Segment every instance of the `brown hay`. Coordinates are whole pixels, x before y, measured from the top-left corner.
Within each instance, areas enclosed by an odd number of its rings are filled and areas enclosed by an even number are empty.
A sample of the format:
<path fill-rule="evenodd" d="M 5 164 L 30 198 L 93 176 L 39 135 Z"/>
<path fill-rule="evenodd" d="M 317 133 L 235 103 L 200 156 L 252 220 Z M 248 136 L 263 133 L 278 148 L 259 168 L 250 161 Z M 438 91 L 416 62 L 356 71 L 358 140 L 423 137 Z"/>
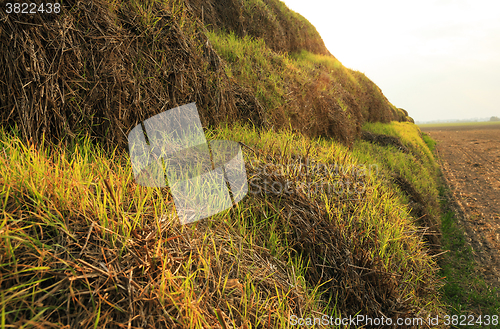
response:
<path fill-rule="evenodd" d="M 399 173 L 394 173 L 392 177 L 397 186 L 401 189 L 403 193 L 409 197 L 409 207 L 410 207 L 412 216 L 417 219 L 418 223 L 427 231 L 424 237 L 430 248 L 430 252 L 434 254 L 440 253 L 442 244 L 441 242 L 440 235 L 441 235 L 438 221 L 429 213 L 427 209 L 431 200 L 427 200 L 416 190 L 412 184 Z"/>
<path fill-rule="evenodd" d="M 204 126 L 216 126 L 221 123 L 250 122 L 257 127 L 291 127 L 310 136 L 322 136 L 333 137 L 349 146 L 358 135 L 363 122 L 406 120 L 405 113 L 392 106 L 376 85 L 360 73 L 342 68 L 330 75 L 318 69 L 318 76 L 304 85 L 290 82 L 285 102 L 291 108 L 266 109 L 262 107 L 249 86 L 242 86 L 225 74 L 225 64 L 211 46 L 203 23 L 212 24 L 212 28 L 227 29 L 238 34 L 263 38 L 270 49 L 280 52 L 291 52 L 305 49 L 318 54 L 329 54 L 317 32 L 312 25 L 277 1 L 267 0 L 249 13 L 237 0 L 227 0 L 222 2 L 174 1 L 167 5 L 147 0 L 138 7 L 129 2 L 119 2 L 112 5 L 107 0 L 95 0 L 87 3 L 71 0 L 63 4 L 61 13 L 29 15 L 0 13 L 0 96 L 0 125 L 5 126 L 18 126 L 24 140 L 40 141 L 43 134 L 52 141 L 63 140 L 70 141 L 82 135 L 90 135 L 107 148 L 127 146 L 127 133 L 142 121 L 159 113 L 183 104 L 196 102 Z M 351 73 L 359 83 L 354 83 L 346 77 Z M 342 101 L 347 109 L 341 109 L 337 100 Z M 322 91 L 326 87 L 334 93 Z M 285 115 L 288 110 L 292 117 Z"/>
<path fill-rule="evenodd" d="M 137 215 L 137 206 L 123 197 L 135 198 L 136 186 L 132 179 L 125 185 L 120 205 L 114 192 L 120 184 L 116 169 L 123 167 L 126 157 L 113 157 L 108 177 L 104 173 L 88 187 L 72 180 L 73 170 L 61 182 L 54 178 L 61 176 L 61 165 L 48 156 L 47 185 L 43 189 L 43 195 L 27 181 L 11 178 L 9 157 L 0 157 L 0 164 L 6 174 L 0 177 L 0 186 L 7 186 L 4 202 L 7 224 L 4 228 L 13 238 L 0 239 L 0 249 L 14 253 L 0 253 L 0 290 L 15 289 L 6 295 L 10 299 L 6 306 L 6 322 L 17 327 L 34 323 L 33 317 L 41 310 L 52 307 L 36 320 L 38 326 L 58 328 L 90 328 L 100 309 L 100 325 L 110 328 L 190 328 L 190 314 L 205 319 L 207 328 L 220 328 L 234 322 L 239 328 L 262 319 L 263 312 L 269 312 L 269 321 L 257 328 L 276 328 L 282 325 L 271 313 L 285 303 L 292 314 L 299 316 L 322 309 L 313 305 L 299 285 L 285 255 L 278 257 L 265 247 L 266 232 L 259 232 L 252 244 L 234 225 L 243 218 L 236 210 L 228 220 L 214 223 L 204 220 L 189 226 L 182 226 L 167 216 L 159 218 L 151 208 L 141 212 L 141 220 L 130 235 L 123 222 Z M 272 221 L 287 241 L 292 259 L 298 256 L 309 263 L 304 275 L 310 287 L 320 287 L 325 305 L 331 297 L 336 309 L 344 315 L 361 314 L 374 317 L 425 317 L 425 311 L 415 306 L 435 296 L 436 280 L 432 266 L 415 282 L 407 282 L 408 274 L 421 273 L 421 267 L 432 265 L 419 259 L 407 264 L 404 269 L 391 260 L 388 269 L 379 257 L 370 255 L 370 251 L 379 249 L 375 228 L 368 235 L 356 208 L 363 205 L 360 197 L 344 199 L 331 195 L 331 218 L 317 194 L 300 187 L 292 187 L 293 194 L 267 195 L 269 185 L 260 184 L 264 193 L 246 197 L 238 206 L 251 211 L 253 216 L 244 215 L 247 221 Z M 99 184 L 103 189 L 101 197 L 113 202 L 103 203 L 110 229 L 103 227 L 103 213 L 95 210 L 100 204 L 82 202 L 80 198 L 95 193 Z M 305 160 L 284 151 L 285 156 L 261 155 L 269 165 L 281 164 L 296 168 Z M 242 280 L 249 273 L 257 293 L 248 309 L 242 301 Z M 268 174 L 262 171 L 257 176 L 257 181 L 281 182 L 282 187 L 286 179 L 275 171 Z M 69 183 L 68 188 L 76 191 L 74 198 L 63 198 L 55 192 L 55 185 Z M 322 172 L 311 169 L 296 176 L 296 183 L 309 182 Z M 192 277 L 193 290 L 183 288 L 188 280 L 187 276 L 206 266 L 209 259 L 210 267 Z M 344 182 L 363 179 L 341 170 L 338 179 Z M 165 187 L 152 197 L 173 201 Z M 403 295 L 408 285 L 417 287 L 415 295 Z M 228 279 L 227 291 L 221 292 L 220 282 Z M 39 160 L 35 154 L 26 154 L 26 161 Z M 248 170 L 250 177 L 256 175 L 257 168 L 250 166 Z M 238 246 L 239 252 L 229 251 L 231 245 Z M 263 153 L 259 148 L 251 147 L 255 153 Z M 333 302 L 326 311 L 333 310 Z M 348 212 L 339 212 L 346 207 Z"/>
<path fill-rule="evenodd" d="M 283 3 L 278 0 L 248 1 L 244 3 L 240 0 L 205 1 L 201 0 L 185 0 L 189 7 L 200 21 L 207 25 L 210 29 L 232 31 L 239 37 L 250 36 L 263 39 L 268 47 L 277 52 L 295 52 L 303 49 L 318 54 L 330 55 L 321 37 L 314 27 L 300 15 L 288 9 Z"/>
<path fill-rule="evenodd" d="M 282 228 L 289 244 L 293 257 L 300 256 L 309 266 L 305 276 L 311 287 L 321 286 L 322 296 L 325 302 L 331 298 L 338 311 L 345 315 L 359 313 L 371 317 L 408 318 L 422 316 L 424 311 L 415 305 L 415 301 L 428 295 L 430 286 L 434 285 L 436 280 L 431 273 L 434 269 L 418 283 L 417 295 L 409 299 L 403 295 L 404 286 L 409 284 L 403 276 L 398 274 L 397 265 L 391 264 L 388 269 L 380 257 L 370 255 L 370 250 L 377 249 L 378 239 L 373 235 L 368 239 L 364 236 L 363 219 L 357 218 L 355 209 L 363 197 L 339 200 L 332 196 L 330 211 L 334 212 L 331 219 L 325 208 L 324 202 L 316 199 L 303 189 L 290 187 L 291 193 L 276 194 L 271 184 L 264 184 L 263 182 L 278 182 L 282 186 L 286 185 L 286 178 L 274 172 L 268 173 L 255 167 L 249 167 L 249 177 L 253 177 L 253 182 L 261 188 L 262 193 L 255 195 L 262 205 L 280 214 L 275 219 L 277 227 Z M 293 156 L 289 157 L 272 156 L 267 159 L 273 163 L 285 164 L 295 167 L 299 166 L 302 159 Z M 349 221 L 358 222 L 354 228 L 347 228 L 345 215 L 335 215 L 335 210 L 345 206 L 352 209 L 352 217 Z M 341 172 L 340 181 L 355 181 L 356 177 L 342 175 L 350 175 Z M 405 271 L 417 271 L 418 265 L 414 262 L 415 268 L 406 268 Z M 298 180 L 307 181 L 311 177 L 303 177 Z M 302 175 L 307 175 L 307 169 Z M 265 213 L 264 209 L 258 213 Z"/>
<path fill-rule="evenodd" d="M 96 138 L 106 146 L 125 146 L 129 130 L 151 116 L 179 105 L 196 102 L 204 125 L 215 125 L 221 122 L 233 122 L 237 119 L 250 121 L 260 127 L 264 122 L 263 110 L 254 96 L 228 79 L 224 72 L 221 61 L 203 32 L 203 27 L 194 20 L 189 20 L 189 12 L 184 10 L 173 13 L 172 9 L 158 3 L 146 4 L 159 20 L 153 25 L 144 23 L 145 15 L 129 3 L 122 3 L 113 8 L 106 0 L 96 0 L 89 3 L 78 1 L 66 1 L 60 14 L 48 15 L 7 14 L 2 9 L 0 16 L 0 122 L 4 126 L 18 125 L 22 135 L 26 140 L 40 140 L 43 133 L 53 140 L 70 139 L 86 133 Z"/>
<path fill-rule="evenodd" d="M 127 205 L 128 211 L 108 209 L 106 214 L 110 228 L 104 227 L 94 208 L 95 204 L 89 204 L 86 209 L 70 207 L 75 200 L 61 200 L 54 190 L 56 182 L 47 184 L 42 203 L 35 203 L 33 192 L 21 181 L 0 175 L 0 184 L 8 187 L 9 195 L 5 196 L 4 211 L 9 217 L 3 229 L 12 232 L 12 238 L 0 239 L 0 251 L 13 251 L 0 253 L 0 290 L 9 300 L 1 301 L 5 309 L 5 323 L 14 327 L 30 325 L 49 328 L 92 328 L 100 311 L 99 327 L 116 328 L 190 328 L 192 323 L 189 315 L 194 314 L 205 321 L 206 328 L 221 328 L 220 321 L 233 322 L 239 327 L 261 320 L 263 311 L 280 308 L 278 304 L 285 302 L 296 315 L 307 310 L 306 295 L 297 285 L 296 280 L 287 270 L 287 264 L 273 256 L 266 248 L 250 245 L 225 222 L 211 223 L 206 220 L 184 227 L 167 215 L 157 218 L 152 210 L 143 212 L 141 223 L 127 235 L 122 217 L 135 216 L 139 209 Z M 252 282 L 259 295 L 253 294 L 249 309 L 244 309 L 241 280 L 248 273 L 252 274 Z M 97 183 L 110 188 L 105 193 L 117 204 L 113 191 L 118 188 L 104 174 Z M 87 187 L 74 183 L 80 195 L 96 193 L 94 185 Z M 228 236 L 240 249 L 239 253 L 229 252 Z M 59 169 L 58 164 L 51 163 L 46 175 L 50 177 Z M 133 195 L 137 185 L 131 181 L 127 186 L 126 195 Z M 157 196 L 172 201 L 167 189 L 162 189 Z M 193 291 L 186 287 L 187 273 L 192 274 Z M 205 267 L 209 270 L 196 273 L 197 269 Z M 218 320 L 217 314 L 223 315 L 227 320 Z M 220 287 L 228 279 L 225 291 Z M 0 156 L 0 165 L 7 165 Z M 34 316 L 45 310 L 39 317 Z M 273 317 L 273 327 L 277 326 Z"/>
<path fill-rule="evenodd" d="M 361 139 L 366 141 L 386 147 L 387 146 L 393 146 L 397 148 L 399 150 L 404 153 L 410 153 L 410 152 L 407 147 L 402 144 L 399 138 L 393 136 L 381 134 L 378 134 L 366 131 L 362 131 L 361 135 Z"/>

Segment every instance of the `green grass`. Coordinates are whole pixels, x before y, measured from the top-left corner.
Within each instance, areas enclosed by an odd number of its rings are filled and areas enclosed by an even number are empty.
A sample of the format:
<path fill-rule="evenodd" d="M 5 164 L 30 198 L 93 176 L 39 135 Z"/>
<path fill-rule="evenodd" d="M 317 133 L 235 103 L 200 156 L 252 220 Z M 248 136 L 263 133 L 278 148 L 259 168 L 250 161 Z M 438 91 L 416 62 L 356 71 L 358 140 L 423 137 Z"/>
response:
<path fill-rule="evenodd" d="M 236 140 L 251 146 L 257 153 L 245 150 L 249 178 L 284 179 L 296 183 L 296 195 L 249 195 L 233 209 L 196 224 L 181 226 L 177 223 L 171 195 L 164 189 L 145 188 L 135 184 L 126 153 L 116 150 L 109 155 L 85 138 L 68 147 L 46 144 L 26 145 L 14 134 L 1 131 L 0 136 L 0 178 L 3 188 L 0 195 L 4 220 L 0 228 L 2 253 L 1 306 L 7 323 L 25 324 L 36 319 L 41 323 L 70 323 L 75 319 L 88 326 L 127 324 L 131 304 L 138 311 L 147 300 L 153 300 L 156 305 L 153 312 L 164 325 L 197 328 L 211 327 L 213 320 L 256 327 L 286 328 L 289 314 L 296 314 L 297 306 L 304 316 L 346 314 L 349 305 L 339 297 L 349 295 L 349 290 L 328 290 L 328 281 L 314 280 L 319 263 L 334 266 L 330 255 L 323 260 L 309 247 L 298 248 L 294 236 L 303 229 L 298 223 L 331 223 L 336 229 L 319 230 L 316 237 L 337 245 L 353 255 L 354 265 L 394 274 L 395 294 L 404 298 L 407 304 L 431 314 L 441 313 L 440 303 L 434 291 L 438 286 L 435 261 L 423 251 L 425 247 L 405 204 L 404 196 L 387 184 L 377 172 L 363 170 L 362 154 L 370 152 L 365 147 L 357 146 L 354 154 L 340 143 L 327 139 L 312 139 L 290 131 L 259 131 L 253 128 L 237 125 L 208 131 L 209 138 Z M 337 193 L 313 190 L 312 186 L 350 181 Z M 297 156 L 312 161 L 308 171 L 298 171 Z M 337 280 L 359 277 L 349 265 Z M 135 296 L 132 301 L 124 282 L 134 282 Z M 363 183 L 363 194 L 353 194 L 356 183 Z M 272 176 L 266 176 L 258 171 L 264 165 Z M 357 257 L 364 262 L 371 259 L 375 263 L 357 263 Z M 148 245 L 148 251 L 141 251 L 141 245 Z M 340 241 L 332 239 L 335 231 Z M 103 269 L 115 269 L 108 274 Z"/>
<path fill-rule="evenodd" d="M 487 286 L 484 280 L 475 271 L 476 265 L 471 248 L 466 242 L 464 232 L 460 227 L 454 214 L 449 208 L 446 189 L 438 173 L 437 166 L 433 158 L 436 142 L 424 132 L 419 139 L 420 132 L 416 126 L 409 123 L 394 123 L 389 125 L 383 124 L 365 124 L 364 129 L 376 133 L 389 135 L 397 137 L 411 150 L 412 155 L 407 155 L 397 151 L 393 148 L 378 147 L 362 141 L 357 142 L 352 153 L 368 162 L 374 159 L 383 164 L 381 170 L 387 174 L 395 172 L 403 172 L 405 176 L 421 194 L 430 196 L 429 200 L 435 202 L 428 205 L 428 210 L 436 216 L 440 217 L 442 249 L 447 252 L 439 258 L 440 274 L 444 279 L 444 284 L 441 291 L 449 315 L 498 315 L 500 311 L 500 292 Z M 428 160 L 424 166 L 418 165 L 418 158 Z M 441 200 L 439 204 L 440 212 L 436 204 L 436 200 Z M 482 326 L 492 328 L 497 326 Z"/>
<path fill-rule="evenodd" d="M 225 290 L 231 271 L 247 287 L 248 299 L 244 296 L 237 309 L 251 311 L 245 318 L 253 327 L 266 322 L 270 308 L 274 308 L 273 323 L 285 323 L 283 316 L 290 312 L 288 303 L 276 303 L 282 288 L 277 286 L 271 291 L 262 290 L 260 286 L 264 276 L 273 276 L 271 271 L 254 262 L 246 239 L 258 234 L 256 226 L 241 236 L 236 233 L 227 212 L 214 217 L 201 234 L 196 231 L 196 226 L 180 226 L 175 224 L 176 218 L 172 217 L 173 205 L 171 196 L 159 189 L 145 188 L 134 184 L 126 153 L 103 154 L 101 149 L 89 143 L 86 138 L 69 149 L 44 145 L 26 146 L 14 135 L 7 135 L 2 130 L 0 134 L 1 148 L 6 155 L 0 166 L 0 176 L 3 188 L 1 196 L 5 218 L 0 229 L 2 254 L 6 257 L 2 259 L 2 292 L 2 309 L 10 323 L 24 324 L 26 320 L 35 321 L 38 315 L 69 310 L 82 317 L 82 322 L 100 327 L 111 320 L 101 314 L 119 311 L 118 315 L 127 310 L 129 301 L 124 304 L 118 297 L 120 289 L 115 286 L 107 305 L 102 296 L 86 300 L 69 296 L 100 290 L 99 284 L 90 277 L 90 283 L 82 282 L 86 269 L 95 274 L 96 270 L 85 265 L 92 262 L 99 268 L 98 259 L 104 257 L 101 264 L 114 264 L 116 271 L 108 285 L 120 280 L 120 266 L 141 273 L 151 271 L 148 283 L 161 282 L 148 295 L 158 301 L 164 310 L 187 328 L 207 328 L 207 322 L 195 300 L 202 291 L 198 281 L 204 279 L 215 284 L 214 292 L 220 299 L 229 294 Z M 141 240 L 133 238 L 141 231 L 154 233 L 151 248 L 154 252 L 152 261 L 148 258 L 132 267 L 127 265 Z M 44 306 L 41 302 L 48 291 L 62 285 L 55 295 L 55 304 Z M 303 269 L 298 268 L 294 284 L 299 290 L 308 291 L 300 276 Z M 184 248 L 178 245 L 172 250 L 171 240 L 177 238 L 188 239 Z M 55 279 L 57 273 L 73 283 L 72 288 Z M 100 247 L 108 250 L 110 259 L 95 253 Z M 181 263 L 171 259 L 177 252 L 181 256 L 189 251 Z M 147 277 L 137 273 L 134 278 L 140 286 Z M 252 267 L 259 268 L 259 276 L 250 275 Z M 277 237 L 270 239 L 270 246 L 281 243 Z M 82 262 L 77 255 L 84 252 L 84 245 L 89 254 L 83 254 Z M 267 229 L 264 224 L 263 229 L 271 234 L 278 229 Z M 267 283 L 275 285 L 273 278 L 267 278 Z M 59 303 L 67 299 L 69 303 L 63 307 Z M 253 209 L 246 209 L 245 214 L 251 215 Z M 80 309 L 79 305 L 88 305 L 88 309 Z M 6 289 L 12 281 L 19 282 Z M 89 237 L 96 242 L 87 244 Z M 194 255 L 191 246 L 198 250 Z M 79 252 L 74 253 L 75 244 Z"/>
<path fill-rule="evenodd" d="M 435 145 L 437 144 L 430 136 L 425 133 L 422 132 L 422 137 L 427 146 L 432 153 L 436 152 L 435 151 Z"/>
<path fill-rule="evenodd" d="M 227 74 L 231 77 L 237 77 L 241 83 L 253 89 L 255 94 L 261 103 L 271 112 L 284 105 L 282 101 L 285 93 L 285 82 L 282 80 L 290 64 L 287 56 L 273 52 L 267 47 L 262 39 L 257 39 L 247 36 L 242 39 L 237 37 L 234 33 L 210 32 L 209 37 L 217 51 L 229 64 L 226 68 Z"/>
<path fill-rule="evenodd" d="M 450 314 L 465 315 L 473 314 L 478 315 L 500 315 L 500 291 L 494 289 L 488 286 L 475 270 L 476 266 L 476 261 L 474 260 L 472 248 L 467 244 L 463 230 L 458 224 L 453 211 L 449 211 L 442 216 L 443 239 L 444 243 L 443 247 L 448 253 L 443 256 L 441 274 L 445 279 L 446 283 L 443 288 L 444 301 L 449 305 Z M 497 326 L 489 326 L 492 328 Z"/>
<path fill-rule="evenodd" d="M 233 32 L 211 31 L 208 36 L 214 48 L 226 62 L 225 71 L 227 75 L 252 92 L 266 109 L 266 121 L 269 127 L 281 129 L 290 127 L 296 131 L 312 137 L 321 136 L 333 137 L 348 144 L 353 141 L 358 127 L 365 121 L 407 120 L 406 115 L 387 100 L 378 87 L 363 74 L 345 67 L 333 56 L 312 53 L 303 49 L 292 53 L 279 53 L 272 50 L 266 43 L 265 39 L 255 38 L 249 36 L 239 37 Z"/>
<path fill-rule="evenodd" d="M 384 165 L 386 174 L 398 173 L 413 185 L 416 190 L 425 199 L 428 213 L 439 218 L 438 191 L 438 166 L 429 145 L 430 141 L 414 124 L 407 122 L 392 122 L 391 124 L 371 123 L 366 123 L 362 129 L 375 133 L 389 135 L 399 138 L 403 144 L 410 150 L 409 155 L 395 149 L 395 147 L 383 147 L 375 145 L 362 141 L 356 142 L 371 159 L 375 159 Z"/>
<path fill-rule="evenodd" d="M 447 211 L 442 218 L 442 229 L 444 245 L 443 250 L 448 251 L 442 258 L 440 262 L 441 270 L 439 275 L 444 276 L 445 284 L 442 289 L 443 296 L 443 300 L 446 304 L 448 309 L 447 314 L 462 317 L 459 319 L 470 319 L 473 315 L 475 320 L 482 319 L 483 323 L 478 322 L 474 326 L 484 328 L 497 328 L 500 324 L 499 320 L 500 308 L 500 291 L 489 286 L 480 275 L 476 271 L 476 264 L 471 246 L 466 242 L 464 231 L 458 224 L 456 217 L 452 211 Z M 496 324 L 491 323 L 486 326 L 485 316 L 496 316 Z"/>

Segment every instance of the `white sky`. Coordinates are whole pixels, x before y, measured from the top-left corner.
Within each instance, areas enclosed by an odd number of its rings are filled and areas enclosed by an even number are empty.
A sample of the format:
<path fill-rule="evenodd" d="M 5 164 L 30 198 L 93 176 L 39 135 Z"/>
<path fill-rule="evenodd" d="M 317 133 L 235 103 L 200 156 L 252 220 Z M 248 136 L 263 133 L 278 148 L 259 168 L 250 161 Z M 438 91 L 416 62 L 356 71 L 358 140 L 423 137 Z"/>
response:
<path fill-rule="evenodd" d="M 283 0 L 289 8 L 301 14 L 317 28 L 330 52 L 347 67 L 364 73 L 381 88 L 385 96 L 396 106 L 406 109 L 416 121 L 479 118 L 500 116 L 500 0 L 424 0 L 418 1 L 374 0 Z"/>

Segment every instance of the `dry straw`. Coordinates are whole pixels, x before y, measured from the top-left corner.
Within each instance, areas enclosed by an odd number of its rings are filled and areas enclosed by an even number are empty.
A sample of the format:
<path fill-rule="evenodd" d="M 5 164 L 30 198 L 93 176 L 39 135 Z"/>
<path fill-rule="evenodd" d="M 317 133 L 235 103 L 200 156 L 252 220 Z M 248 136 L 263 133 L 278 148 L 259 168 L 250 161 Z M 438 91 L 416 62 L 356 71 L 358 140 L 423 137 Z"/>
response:
<path fill-rule="evenodd" d="M 133 2 L 113 3 L 103 0 L 88 1 L 65 1 L 60 14 L 7 14 L 4 10 L 0 11 L 0 124 L 5 125 L 18 125 L 24 139 L 39 141 L 43 133 L 52 140 L 71 139 L 87 133 L 101 141 L 104 146 L 125 146 L 128 131 L 142 121 L 158 113 L 183 104 L 197 102 L 203 125 L 214 125 L 222 121 L 249 120 L 259 127 L 264 121 L 263 109 L 252 94 L 227 78 L 220 59 L 211 46 L 202 26 L 196 20 L 184 18 L 190 14 L 184 9 L 177 10 L 159 2 L 148 3 L 143 7 Z"/>

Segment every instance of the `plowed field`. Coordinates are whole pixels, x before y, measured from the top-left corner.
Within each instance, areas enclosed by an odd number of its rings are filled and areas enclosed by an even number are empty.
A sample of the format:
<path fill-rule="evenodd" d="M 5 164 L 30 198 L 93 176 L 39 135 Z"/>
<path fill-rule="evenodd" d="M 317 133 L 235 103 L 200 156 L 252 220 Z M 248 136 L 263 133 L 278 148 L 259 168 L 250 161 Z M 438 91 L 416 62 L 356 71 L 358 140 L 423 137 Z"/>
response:
<path fill-rule="evenodd" d="M 460 223 L 465 231 L 468 243 L 472 246 L 478 267 L 487 282 L 493 286 L 500 288 L 500 125 L 482 126 L 465 126 L 421 128 L 429 135 L 438 142 L 436 146 L 442 170 L 459 211 Z"/>

